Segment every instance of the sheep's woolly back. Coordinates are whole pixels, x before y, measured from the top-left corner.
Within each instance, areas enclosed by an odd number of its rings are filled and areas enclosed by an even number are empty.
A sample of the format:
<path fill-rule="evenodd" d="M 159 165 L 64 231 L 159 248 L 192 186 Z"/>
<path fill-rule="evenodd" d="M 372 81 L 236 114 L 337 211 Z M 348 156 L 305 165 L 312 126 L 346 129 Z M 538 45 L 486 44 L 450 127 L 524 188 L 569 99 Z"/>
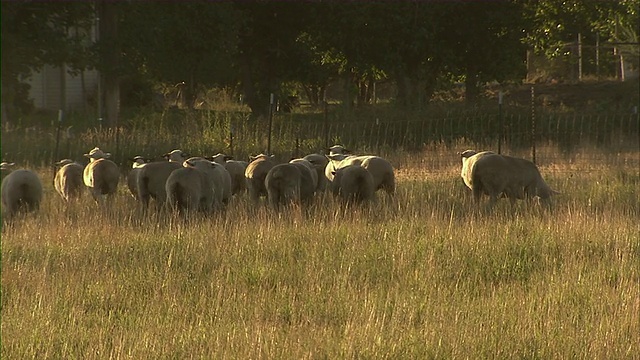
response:
<path fill-rule="evenodd" d="M 63 164 L 61 168 L 56 173 L 54 180 L 54 187 L 58 194 L 66 201 L 79 198 L 84 187 L 83 180 L 83 166 L 69 159 L 64 159 L 55 164 Z"/>
<path fill-rule="evenodd" d="M 41 181 L 35 173 L 29 170 L 24 169 L 20 169 L 10 172 L 2 181 L 0 188 L 2 208 L 2 212 L 6 217 L 10 217 L 16 214 L 23 206 L 29 211 L 34 211 L 38 209 L 43 195 L 43 189 Z"/>

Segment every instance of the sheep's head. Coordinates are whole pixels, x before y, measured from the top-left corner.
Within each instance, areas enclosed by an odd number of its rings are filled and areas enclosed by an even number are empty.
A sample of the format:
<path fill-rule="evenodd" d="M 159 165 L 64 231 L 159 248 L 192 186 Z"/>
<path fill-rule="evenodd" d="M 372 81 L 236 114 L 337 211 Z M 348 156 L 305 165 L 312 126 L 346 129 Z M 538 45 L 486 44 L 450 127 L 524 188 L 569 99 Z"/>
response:
<path fill-rule="evenodd" d="M 167 153 L 162 155 L 165 159 L 171 162 L 182 162 L 190 156 L 189 154 L 182 151 L 183 150 L 176 149 L 169 152 Z"/>
<path fill-rule="evenodd" d="M 150 162 L 151 160 L 151 159 L 143 157 L 144 156 L 136 156 L 128 160 L 130 160 L 133 163 L 132 166 L 134 168 L 138 167 Z"/>
<path fill-rule="evenodd" d="M 463 158 L 468 158 L 478 153 L 474 150 L 466 150 L 462 152 L 457 153 Z"/>
<path fill-rule="evenodd" d="M 252 162 L 256 160 L 265 159 L 265 160 L 270 159 L 274 159 L 274 155 L 267 155 L 263 153 L 262 153 L 255 156 L 249 156 L 249 162 Z"/>
<path fill-rule="evenodd" d="M 74 162 L 73 160 L 69 159 L 64 159 L 59 161 L 55 163 L 54 164 L 58 167 L 62 167 L 68 164 L 70 164 Z"/>
<path fill-rule="evenodd" d="M 10 173 L 15 165 L 15 163 L 2 162 L 0 165 L 1 177 L 3 178 Z"/>
<path fill-rule="evenodd" d="M 90 162 L 91 161 L 97 160 L 103 158 L 108 158 L 112 155 L 110 153 L 106 153 L 101 150 L 100 148 L 96 147 L 95 148 L 91 150 L 88 154 L 84 154 L 84 156 L 90 158 Z"/>
<path fill-rule="evenodd" d="M 329 151 L 329 155 L 342 154 L 342 155 L 351 153 L 352 152 L 344 147 L 345 146 L 339 145 L 333 145 L 328 149 Z"/>
<path fill-rule="evenodd" d="M 209 157 L 204 157 L 208 160 L 221 164 L 223 164 L 228 161 L 233 159 L 233 157 L 231 156 L 220 153 L 217 154 Z"/>

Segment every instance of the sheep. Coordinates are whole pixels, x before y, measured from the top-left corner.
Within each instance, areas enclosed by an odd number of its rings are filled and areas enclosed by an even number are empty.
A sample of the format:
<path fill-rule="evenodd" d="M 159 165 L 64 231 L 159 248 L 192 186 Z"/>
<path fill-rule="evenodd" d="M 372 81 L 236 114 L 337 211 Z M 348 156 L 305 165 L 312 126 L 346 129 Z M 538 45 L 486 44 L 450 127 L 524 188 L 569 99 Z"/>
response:
<path fill-rule="evenodd" d="M 145 158 L 141 156 L 136 156 L 130 160 L 132 161 L 132 167 L 131 171 L 127 174 L 127 185 L 130 192 L 132 196 L 136 199 L 138 199 L 137 181 L 139 173 L 144 166 L 152 160 Z"/>
<path fill-rule="evenodd" d="M 70 159 L 64 159 L 55 163 L 56 166 L 60 167 L 55 176 L 54 181 L 54 186 L 59 195 L 66 201 L 76 200 L 80 198 L 84 186 L 83 181 L 83 174 L 84 166 Z"/>
<path fill-rule="evenodd" d="M 373 201 L 375 192 L 374 179 L 370 172 L 364 167 L 357 165 L 348 165 L 338 169 L 333 172 L 334 178 L 332 184 L 332 193 L 336 196 L 341 198 L 345 201 L 359 203 Z"/>
<path fill-rule="evenodd" d="M 212 212 L 214 201 L 213 179 L 206 173 L 194 167 L 179 167 L 172 172 L 167 179 L 165 186 L 166 200 L 166 206 L 174 210 L 183 211 L 201 211 L 207 213 Z"/>
<path fill-rule="evenodd" d="M 219 153 L 215 155 L 208 158 L 208 159 L 220 164 L 224 165 L 231 177 L 232 187 L 231 193 L 234 195 L 244 192 L 247 188 L 247 180 L 245 176 L 245 172 L 249 162 L 243 161 L 235 160 L 230 156 L 223 154 Z"/>
<path fill-rule="evenodd" d="M 382 189 L 386 191 L 388 195 L 392 196 L 395 192 L 395 178 L 393 166 L 385 159 L 377 156 L 371 156 L 367 155 L 361 156 L 349 156 L 336 154 L 334 155 L 327 155 L 329 162 L 325 170 L 325 174 L 330 184 L 333 180 L 333 172 L 338 169 L 350 165 L 359 165 L 368 170 L 371 174 L 374 180 L 374 190 L 376 191 Z"/>
<path fill-rule="evenodd" d="M 512 207 L 517 199 L 530 199 L 538 198 L 546 201 L 558 192 L 550 188 L 543 179 L 536 165 L 528 160 L 494 153 L 490 151 L 478 152 L 467 150 L 460 154 L 462 158 L 462 167 L 461 176 L 466 186 L 472 190 L 475 201 L 479 203 L 482 194 L 490 196 L 489 208 L 496 204 L 499 196 L 509 197 Z"/>
<path fill-rule="evenodd" d="M 265 185 L 267 192 L 268 203 L 272 208 L 277 209 L 282 205 L 286 205 L 292 203 L 298 203 L 300 200 L 300 192 L 302 176 L 299 166 L 295 164 L 286 163 L 288 164 L 279 164 L 272 167 L 267 174 L 265 180 Z"/>
<path fill-rule="evenodd" d="M 162 155 L 167 161 L 163 161 L 151 162 L 141 167 L 137 176 L 137 183 L 136 187 L 139 201 L 141 202 L 143 209 L 147 209 L 150 199 L 154 198 L 156 202 L 157 208 L 161 210 L 166 200 L 166 189 L 165 185 L 169 176 L 173 171 L 182 167 L 183 161 L 187 159 L 188 155 L 180 149 L 176 149 L 168 153 Z"/>
<path fill-rule="evenodd" d="M 18 169 L 11 172 L 4 177 L 0 186 L 1 199 L 3 216 L 6 218 L 10 218 L 14 215 L 24 206 L 29 211 L 36 211 L 39 207 L 43 194 L 43 187 L 40 179 L 33 171 L 24 169 Z M 11 165 L 3 163 L 2 169 L 6 171 Z"/>
<path fill-rule="evenodd" d="M 103 204 L 102 195 L 113 196 L 117 192 L 120 176 L 120 172 L 118 166 L 107 158 L 112 154 L 106 153 L 96 147 L 88 153 L 83 155 L 90 159 L 90 163 L 84 168 L 83 175 L 84 184 L 88 187 L 95 201 L 99 204 Z"/>
<path fill-rule="evenodd" d="M 208 174 L 213 181 L 215 206 L 218 206 L 222 204 L 228 204 L 232 196 L 231 183 L 231 176 L 224 166 L 218 163 L 210 161 L 204 158 L 193 157 L 183 161 L 183 166 L 196 168 Z"/>
<path fill-rule="evenodd" d="M 276 164 L 273 155 L 260 154 L 254 157 L 250 157 L 250 161 L 246 169 L 245 174 L 247 181 L 247 189 L 248 189 L 250 198 L 254 201 L 258 200 L 260 196 L 267 196 L 267 190 L 265 186 L 265 179 L 267 174 Z"/>
<path fill-rule="evenodd" d="M 318 178 L 317 177 L 317 172 L 313 165 L 307 160 L 300 158 L 296 159 L 292 159 L 289 163 L 295 165 L 299 169 L 301 174 L 300 197 L 301 201 L 307 201 L 312 198 L 315 194 L 317 187 Z"/>
<path fill-rule="evenodd" d="M 327 165 L 328 161 L 327 157 L 323 155 L 319 154 L 308 154 L 303 159 L 309 161 L 313 166 L 317 174 L 317 183 L 316 192 L 322 192 L 326 190 L 327 184 L 327 179 L 325 175 L 325 169 Z"/>

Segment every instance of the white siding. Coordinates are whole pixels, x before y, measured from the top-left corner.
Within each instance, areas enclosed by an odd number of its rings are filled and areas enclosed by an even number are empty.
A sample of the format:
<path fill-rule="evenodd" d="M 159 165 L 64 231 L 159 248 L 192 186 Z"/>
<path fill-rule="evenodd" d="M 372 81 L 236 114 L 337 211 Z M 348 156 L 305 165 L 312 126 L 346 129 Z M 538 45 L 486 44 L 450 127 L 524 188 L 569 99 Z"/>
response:
<path fill-rule="evenodd" d="M 88 98 L 94 97 L 97 91 L 98 73 L 96 70 L 90 70 L 84 71 L 84 94 L 83 91 L 83 78 L 80 74 L 76 76 L 69 75 L 65 66 L 64 71 L 59 67 L 45 65 L 41 71 L 33 74 L 27 81 L 31 86 L 30 93 L 30 97 L 33 101 L 36 109 L 57 110 L 62 108 L 66 111 L 83 110 L 87 103 Z M 66 104 L 62 104 L 63 98 L 63 93 L 66 97 Z"/>

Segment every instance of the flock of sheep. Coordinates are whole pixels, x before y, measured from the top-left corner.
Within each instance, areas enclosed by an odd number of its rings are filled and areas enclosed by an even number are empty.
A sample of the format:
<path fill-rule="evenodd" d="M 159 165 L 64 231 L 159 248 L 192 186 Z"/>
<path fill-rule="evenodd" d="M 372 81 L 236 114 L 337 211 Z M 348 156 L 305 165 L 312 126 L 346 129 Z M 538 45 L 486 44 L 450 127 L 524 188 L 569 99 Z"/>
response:
<path fill-rule="evenodd" d="M 207 213 L 225 207 L 232 197 L 246 191 L 254 202 L 265 196 L 270 207 L 277 209 L 288 204 L 309 202 L 317 193 L 328 191 L 346 202 L 372 202 L 376 191 L 382 189 L 391 197 L 395 192 L 396 184 L 393 166 L 383 157 L 368 155 L 353 155 L 340 144 L 330 147 L 328 155 L 312 154 L 280 164 L 270 155 L 261 154 L 250 158 L 250 162 L 234 160 L 229 156 L 222 154 L 206 157 L 192 157 L 178 149 L 163 155 L 166 160 L 153 162 L 140 156 L 133 158 L 133 166 L 127 177 L 127 185 L 131 193 L 141 204 L 144 209 L 148 208 L 150 200 L 154 199 L 159 209 L 165 207 L 178 212 L 200 211 Z M 477 203 L 483 194 L 488 195 L 492 206 L 500 197 L 508 197 L 512 204 L 518 199 L 531 198 L 548 199 L 556 193 L 544 181 L 536 165 L 530 161 L 487 151 L 481 152 L 468 150 L 460 154 L 462 161 L 461 178 L 471 190 Z M 83 155 L 91 161 L 86 166 L 68 159 L 55 163 L 59 167 L 54 180 L 55 191 L 66 201 L 76 200 L 87 188 L 95 201 L 102 206 L 105 196 L 113 196 L 117 191 L 121 175 L 118 165 L 108 159 L 110 155 L 97 147 Z M 3 176 L 1 191 L 3 217 L 9 218 L 22 208 L 32 212 L 38 208 L 43 195 L 43 187 L 39 177 L 31 170 L 11 170 L 14 164 L 3 162 L 0 166 Z"/>

